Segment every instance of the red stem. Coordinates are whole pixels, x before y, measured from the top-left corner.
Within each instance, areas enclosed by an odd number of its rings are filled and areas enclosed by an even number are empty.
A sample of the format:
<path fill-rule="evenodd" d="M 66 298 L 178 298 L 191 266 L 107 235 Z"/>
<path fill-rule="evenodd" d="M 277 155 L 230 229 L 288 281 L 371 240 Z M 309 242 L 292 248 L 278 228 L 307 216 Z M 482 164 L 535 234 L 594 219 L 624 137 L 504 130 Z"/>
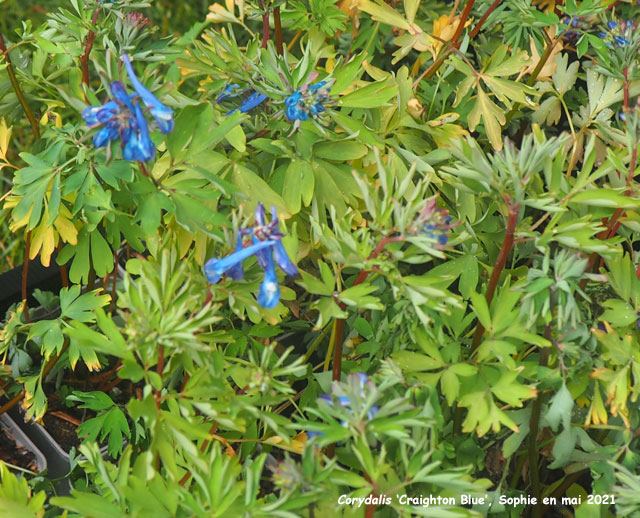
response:
<path fill-rule="evenodd" d="M 69 281 L 67 269 L 66 264 L 62 264 L 61 266 L 60 264 L 60 272 L 61 280 L 63 287 L 68 287 L 69 285 Z M 59 253 L 62 247 L 62 242 L 60 242 L 58 246 L 58 253 Z"/>
<path fill-rule="evenodd" d="M 492 299 L 500 277 L 514 244 L 514 234 L 520 207 L 520 205 L 510 203 L 508 209 L 508 221 L 504 240 L 495 265 L 490 278 L 486 294 L 487 305 L 491 303 Z M 484 327 L 479 321 L 473 339 L 472 350 L 475 350 L 479 345 L 484 331 Z"/>
<path fill-rule="evenodd" d="M 461 18 L 451 42 L 452 45 L 457 48 L 459 47 L 458 40 L 464 28 L 466 21 L 468 18 L 471 10 L 476 0 L 469 0 L 466 5 L 462 13 Z"/>
<path fill-rule="evenodd" d="M 623 101 L 623 111 L 626 112 L 629 110 L 629 89 L 628 70 L 628 66 L 623 69 L 624 84 L 623 91 L 624 96 Z"/>
<path fill-rule="evenodd" d="M 280 11 L 280 7 L 278 6 L 274 8 L 274 24 L 275 30 L 276 50 L 279 55 L 283 55 L 283 39 L 281 21 Z"/>
<path fill-rule="evenodd" d="M 501 1 L 502 0 L 494 0 L 493 2 L 474 27 L 469 36 L 470 40 L 476 37 L 489 15 L 494 11 Z"/>
<path fill-rule="evenodd" d="M 25 255 L 23 267 L 22 278 L 22 298 L 24 305 L 23 312 L 27 323 L 30 323 L 31 321 L 29 314 L 27 299 L 28 272 L 29 268 L 30 242 L 31 244 L 31 231 L 29 230 L 26 235 L 25 251 Z"/>
<path fill-rule="evenodd" d="M 86 38 L 85 47 L 85 51 L 80 60 L 82 69 L 82 80 L 85 85 L 89 86 L 89 75 L 88 64 L 89 58 L 95 39 L 95 33 L 91 28 Z M 95 8 L 93 13 L 91 22 L 94 27 L 96 25 L 99 14 L 100 8 Z"/>
<path fill-rule="evenodd" d="M 342 338 L 344 326 L 344 319 L 337 319 L 335 335 L 333 363 L 333 380 L 339 381 L 341 377 L 342 344 Z M 378 243 L 374 249 L 369 255 L 368 260 L 375 259 L 383 250 L 387 244 L 395 242 L 401 242 L 407 239 L 403 236 L 384 236 Z M 372 270 L 362 270 L 356 278 L 352 286 L 356 286 L 362 283 L 368 276 Z M 347 307 L 343 302 L 338 301 L 339 307 L 343 310 Z"/>
<path fill-rule="evenodd" d="M 258 6 L 264 11 L 262 15 L 263 32 L 262 41 L 262 48 L 267 48 L 270 37 L 269 14 L 269 10 L 266 8 L 261 0 L 258 0 Z"/>

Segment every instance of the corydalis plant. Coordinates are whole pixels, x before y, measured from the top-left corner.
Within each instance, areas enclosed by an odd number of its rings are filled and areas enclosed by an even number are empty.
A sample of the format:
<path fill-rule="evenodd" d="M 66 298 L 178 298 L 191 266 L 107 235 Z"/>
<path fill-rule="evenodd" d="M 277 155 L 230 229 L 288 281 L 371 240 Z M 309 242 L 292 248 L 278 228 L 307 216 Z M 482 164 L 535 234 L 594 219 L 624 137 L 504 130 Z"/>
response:
<path fill-rule="evenodd" d="M 208 281 L 215 284 L 225 274 L 235 281 L 244 278 L 243 260 L 255 255 L 265 274 L 257 299 L 259 304 L 264 308 L 271 309 L 278 304 L 280 297 L 280 291 L 275 269 L 275 263 L 288 275 L 294 276 L 298 273 L 297 267 L 291 262 L 281 241 L 284 236 L 279 230 L 279 222 L 275 208 L 272 206 L 272 218 L 270 222 L 266 223 L 264 206 L 259 202 L 255 212 L 255 226 L 251 228 L 238 230 L 237 245 L 233 254 L 221 259 L 211 259 L 205 264 L 204 269 Z M 250 241 L 243 242 L 244 236 L 251 237 Z"/>
<path fill-rule="evenodd" d="M 93 142 L 96 147 L 105 147 L 112 141 L 120 139 L 123 158 L 130 161 L 148 161 L 154 158 L 156 149 L 150 137 L 147 122 L 139 101 L 141 100 L 154 118 L 159 129 L 166 134 L 171 132 L 174 127 L 173 111 L 164 105 L 147 89 L 140 82 L 134 72 L 128 57 L 124 54 L 122 58 L 125 64 L 129 78 L 135 89 L 135 94 L 128 94 L 122 82 L 114 81 L 111 85 L 111 100 L 100 106 L 90 106 L 84 110 L 82 115 L 89 128 L 102 127 L 94 137 Z"/>

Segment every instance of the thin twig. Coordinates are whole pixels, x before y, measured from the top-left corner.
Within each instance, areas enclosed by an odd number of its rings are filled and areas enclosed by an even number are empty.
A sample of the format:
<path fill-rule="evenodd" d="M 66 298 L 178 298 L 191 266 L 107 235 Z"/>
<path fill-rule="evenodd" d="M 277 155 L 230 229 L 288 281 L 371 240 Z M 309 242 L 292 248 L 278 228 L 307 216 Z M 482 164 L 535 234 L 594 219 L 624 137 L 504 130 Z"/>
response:
<path fill-rule="evenodd" d="M 494 11 L 501 1 L 502 0 L 494 0 L 493 2 L 485 12 L 473 29 L 469 35 L 469 39 L 472 39 L 476 37 L 485 22 L 491 13 Z"/>
<path fill-rule="evenodd" d="M 82 80 L 85 85 L 89 86 L 89 75 L 88 64 L 89 58 L 95 39 L 96 34 L 93 29 L 90 29 L 85 42 L 85 49 L 84 54 L 80 57 L 82 72 Z M 100 8 L 98 7 L 94 9 L 91 21 L 93 27 L 97 22 L 100 10 Z"/>
<path fill-rule="evenodd" d="M 40 139 L 39 125 L 32 112 L 21 89 L 14 70 L 2 33 L 0 33 L 0 51 L 4 57 L 6 65 L 6 69 L 11 83 L 15 93 L 31 126 L 33 134 L 36 140 Z"/>

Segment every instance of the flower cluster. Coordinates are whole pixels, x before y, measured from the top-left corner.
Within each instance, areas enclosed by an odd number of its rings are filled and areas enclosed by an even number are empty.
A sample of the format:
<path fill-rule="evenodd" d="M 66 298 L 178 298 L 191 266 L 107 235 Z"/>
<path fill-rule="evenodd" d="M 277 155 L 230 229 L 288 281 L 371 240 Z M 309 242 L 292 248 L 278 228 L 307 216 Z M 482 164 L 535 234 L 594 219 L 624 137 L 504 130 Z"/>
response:
<path fill-rule="evenodd" d="M 604 41 L 609 48 L 620 47 L 625 47 L 630 46 L 638 26 L 631 20 L 619 20 L 618 22 L 610 21 L 607 24 L 608 32 L 599 32 L 599 37 Z"/>
<path fill-rule="evenodd" d="M 321 394 L 318 399 L 333 407 L 335 401 L 342 407 L 347 409 L 350 414 L 357 414 L 365 408 L 358 408 L 358 402 L 354 401 L 349 397 L 344 395 Z M 367 376 L 363 373 L 354 373 L 349 376 L 349 386 L 355 386 L 358 391 L 361 399 L 360 404 L 362 404 L 367 397 L 365 387 L 369 381 Z M 379 406 L 373 405 L 367 410 L 366 416 L 368 420 L 373 420 L 379 410 Z M 308 438 L 319 437 L 325 435 L 321 432 L 315 432 L 311 431 L 307 433 Z M 340 424 L 346 428 L 347 422 L 343 419 Z"/>
<path fill-rule="evenodd" d="M 279 303 L 280 292 L 275 269 L 275 263 L 288 275 L 294 276 L 298 273 L 297 267 L 291 262 L 281 241 L 284 236 L 279 230 L 279 221 L 274 207 L 272 207 L 272 220 L 266 224 L 264 207 L 260 202 L 256 208 L 255 217 L 256 225 L 252 228 L 239 230 L 236 249 L 231 255 L 221 259 L 211 259 L 205 264 L 204 269 L 208 281 L 215 284 L 225 274 L 234 280 L 243 279 L 244 273 L 242 262 L 254 254 L 257 258 L 258 262 L 265 274 L 257 299 L 261 306 L 268 309 L 275 307 Z M 246 243 L 242 242 L 245 236 L 251 236 L 251 241 Z"/>
<path fill-rule="evenodd" d="M 450 229 L 457 224 L 452 223 L 452 218 L 446 209 L 438 209 L 435 198 L 431 198 L 427 203 L 426 207 L 421 211 L 413 226 L 413 233 L 425 236 L 436 241 L 439 246 L 444 246 L 448 243 Z"/>
<path fill-rule="evenodd" d="M 239 107 L 228 112 L 227 115 L 230 115 L 238 111 L 246 113 L 259 105 L 265 100 L 267 99 L 267 96 L 256 91 L 248 89 L 244 90 L 239 90 L 241 85 L 235 84 L 231 84 L 226 86 L 222 92 L 217 96 L 216 101 L 218 104 L 228 99 L 251 92 L 244 100 Z"/>
<path fill-rule="evenodd" d="M 575 42 L 581 34 L 581 31 L 588 27 L 589 24 L 582 18 L 573 14 L 572 16 L 564 16 L 560 21 L 560 25 L 559 29 L 562 34 L 562 38 L 567 42 Z"/>
<path fill-rule="evenodd" d="M 315 118 L 326 109 L 323 103 L 329 99 L 330 85 L 328 81 L 321 81 L 312 85 L 305 85 L 299 88 L 291 95 L 285 99 L 286 111 L 286 115 L 289 120 L 296 121 L 304 121 L 311 117 Z"/>
<path fill-rule="evenodd" d="M 120 139 L 122 150 L 123 158 L 130 161 L 147 161 L 153 159 L 155 155 L 155 144 L 151 141 L 146 118 L 139 102 L 140 98 L 155 120 L 158 127 L 163 133 L 170 133 L 174 127 L 173 111 L 164 105 L 148 90 L 140 83 L 133 70 L 128 56 L 122 55 L 126 67 L 128 76 L 135 90 L 134 94 L 128 94 L 122 82 L 114 81 L 111 85 L 111 93 L 112 99 L 100 106 L 90 106 L 83 111 L 82 115 L 89 128 L 102 127 L 94 136 L 93 142 L 96 147 L 105 147 L 112 141 Z"/>

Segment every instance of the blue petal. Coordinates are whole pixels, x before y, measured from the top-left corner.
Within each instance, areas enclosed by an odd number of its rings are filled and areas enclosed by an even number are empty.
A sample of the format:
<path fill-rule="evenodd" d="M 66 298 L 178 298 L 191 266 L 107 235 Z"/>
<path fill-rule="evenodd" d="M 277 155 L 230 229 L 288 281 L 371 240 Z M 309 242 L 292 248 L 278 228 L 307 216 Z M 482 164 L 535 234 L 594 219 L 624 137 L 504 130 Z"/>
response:
<path fill-rule="evenodd" d="M 613 21 L 609 21 L 607 24 L 608 28 L 611 30 L 617 29 L 618 25 L 617 23 Z"/>
<path fill-rule="evenodd" d="M 122 82 L 118 81 L 114 81 L 110 86 L 112 95 L 115 101 L 119 102 L 121 104 L 126 106 L 133 112 L 133 105 L 131 101 L 131 97 L 127 92 Z"/>
<path fill-rule="evenodd" d="M 132 131 L 125 143 L 123 150 L 123 158 L 130 161 L 148 161 L 154 158 L 155 154 L 155 145 L 150 139 L 146 120 L 139 104 L 136 102 L 134 109 L 136 131 Z"/>
<path fill-rule="evenodd" d="M 263 282 L 261 283 L 259 293 L 257 299 L 259 304 L 266 309 L 274 308 L 279 303 L 280 291 L 275 270 L 272 253 L 268 251 L 264 254 L 266 257 L 266 261 L 265 276 Z"/>
<path fill-rule="evenodd" d="M 287 107 L 286 111 L 286 115 L 288 119 L 293 121 L 297 119 L 298 117 L 298 112 L 299 114 L 297 107 L 294 105 L 292 105 Z"/>
<path fill-rule="evenodd" d="M 171 132 L 174 127 L 173 111 L 169 108 L 161 103 L 149 90 L 144 87 L 135 74 L 130 61 L 127 55 L 123 53 L 122 57 L 126 67 L 129 78 L 136 92 L 142 99 L 145 105 L 150 108 L 150 113 L 154 118 L 161 132 L 166 134 Z"/>
<path fill-rule="evenodd" d="M 258 203 L 255 210 L 255 221 L 258 226 L 265 226 L 266 224 L 265 212 L 265 208 L 263 204 L 259 201 Z"/>
<path fill-rule="evenodd" d="M 274 248 L 275 261 L 284 273 L 291 276 L 297 275 L 298 271 L 296 266 L 292 262 L 289 258 L 283 245 L 281 241 L 276 241 Z"/>
<path fill-rule="evenodd" d="M 243 266 L 241 261 L 235 265 L 228 269 L 226 273 L 231 279 L 236 280 L 241 280 L 244 276 L 244 271 Z M 238 233 L 236 249 L 235 250 L 236 253 L 243 249 L 242 242 L 242 237 L 241 233 Z"/>
<path fill-rule="evenodd" d="M 271 246 L 276 242 L 272 241 L 261 241 L 257 243 L 241 249 L 224 258 L 218 259 L 212 259 L 205 263 L 204 270 L 206 277 L 210 283 L 217 283 L 225 273 L 239 263 L 263 249 Z"/>
<path fill-rule="evenodd" d="M 295 93 L 285 99 L 285 105 L 289 107 L 290 106 L 295 106 L 301 98 L 301 95 L 298 90 L 297 89 Z"/>
<path fill-rule="evenodd" d="M 216 99 L 216 103 L 220 103 L 228 98 L 234 97 L 240 94 L 239 93 L 233 93 L 233 90 L 238 88 L 241 86 L 237 84 L 229 84 L 231 85 L 226 86 L 224 90 L 218 95 Z"/>
<path fill-rule="evenodd" d="M 111 136 L 112 132 L 111 127 L 105 126 L 98 131 L 94 136 L 93 141 L 94 147 L 98 148 L 106 146 L 110 140 L 114 140 Z M 117 132 L 116 137 L 117 139 Z"/>
<path fill-rule="evenodd" d="M 261 104 L 267 97 L 266 95 L 258 93 L 259 92 L 254 92 L 243 102 L 239 108 L 239 111 L 246 113 Z"/>

